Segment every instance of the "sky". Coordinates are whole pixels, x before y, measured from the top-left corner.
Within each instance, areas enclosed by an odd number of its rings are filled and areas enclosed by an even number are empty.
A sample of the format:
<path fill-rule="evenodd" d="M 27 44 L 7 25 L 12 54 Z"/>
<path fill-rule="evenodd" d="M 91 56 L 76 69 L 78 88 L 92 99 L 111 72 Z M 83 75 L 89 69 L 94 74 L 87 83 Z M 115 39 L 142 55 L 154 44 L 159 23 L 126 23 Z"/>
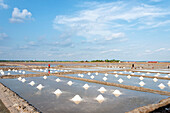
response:
<path fill-rule="evenodd" d="M 0 59 L 3 60 L 84 60 L 107 59 L 116 59 L 130 61 L 148 61 L 152 60 L 165 61 L 170 61 L 170 0 L 0 0 Z"/>

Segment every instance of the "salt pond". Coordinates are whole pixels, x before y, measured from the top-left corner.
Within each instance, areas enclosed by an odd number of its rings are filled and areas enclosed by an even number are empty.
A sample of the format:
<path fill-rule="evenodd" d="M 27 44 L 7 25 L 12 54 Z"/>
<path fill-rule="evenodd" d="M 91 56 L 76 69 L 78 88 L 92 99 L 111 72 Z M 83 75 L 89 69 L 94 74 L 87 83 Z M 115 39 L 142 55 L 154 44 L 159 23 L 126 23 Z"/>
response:
<path fill-rule="evenodd" d="M 0 76 L 5 75 L 13 75 L 26 74 L 37 74 L 37 73 L 29 71 L 21 70 L 11 70 L 9 71 L 2 71 L 0 72 Z M 2 73 L 1 74 L 1 72 L 2 72 Z"/>
<path fill-rule="evenodd" d="M 142 106 L 159 102 L 162 99 L 164 99 L 168 97 L 163 95 L 155 94 L 144 92 L 135 91 L 121 88 L 112 86 L 107 86 L 99 84 L 85 82 L 83 81 L 74 80 L 66 78 L 61 78 L 54 76 L 48 76 L 46 80 L 42 77 L 33 77 L 25 78 L 26 81 L 24 83 L 22 82 L 17 79 L 0 79 L 0 81 L 12 90 L 14 91 L 29 102 L 31 104 L 37 108 L 44 113 L 54 113 L 58 112 L 67 113 L 73 113 L 77 112 L 86 113 L 104 113 L 102 112 L 108 113 L 112 112 L 117 113 L 121 113 L 129 111 L 134 109 L 135 108 Z M 82 100 L 79 104 L 75 104 L 72 100 L 75 95 L 79 95 L 82 99 Z M 96 100 L 96 97 L 101 97 L 100 95 L 104 96 L 104 101 L 100 103 Z M 121 95 L 117 97 L 113 95 L 113 91 L 117 90 L 121 92 Z M 54 93 L 58 88 L 62 92 L 59 97 L 54 94 Z M 44 87 L 40 90 L 39 91 L 36 87 L 41 83 Z M 103 93 L 100 92 L 99 89 L 102 89 L 103 86 L 106 91 Z M 88 83 L 89 88 L 87 89 L 86 90 L 83 86 Z M 29 83 L 32 81 L 36 82 L 35 83 L 32 87 Z M 70 80 L 73 84 L 69 86 L 68 83 Z M 56 81 L 57 77 L 61 81 Z"/>
<path fill-rule="evenodd" d="M 83 74 L 83 76 L 80 74 L 69 74 L 66 76 L 82 77 L 80 78 L 92 79 L 100 81 L 104 81 L 114 83 L 128 85 L 141 87 L 139 83 L 142 81 L 146 84 L 142 87 L 147 88 L 158 90 L 165 91 L 170 91 L 170 86 L 168 86 L 168 84 L 169 80 L 158 79 L 158 81 L 156 82 L 154 82 L 153 78 L 147 78 L 143 77 L 141 80 L 140 77 L 136 77 L 132 76 L 131 77 L 129 80 L 127 76 L 126 76 L 115 74 L 106 74 L 100 73 L 97 75 L 94 73 L 91 73 L 87 74 Z M 162 82 L 165 86 L 165 88 L 161 89 L 157 86 L 161 84 Z"/>
<path fill-rule="evenodd" d="M 11 68 L 20 67 L 22 66 L 0 66 L 0 68 Z"/>
<path fill-rule="evenodd" d="M 158 73 L 154 73 L 144 72 L 139 72 L 125 71 L 113 71 L 113 73 L 117 74 L 115 73 L 119 74 L 123 74 L 136 75 L 140 75 L 153 76 L 163 77 L 167 77 L 168 78 L 169 77 L 168 74 L 161 74 L 163 73 L 160 74 L 158 70 Z"/>

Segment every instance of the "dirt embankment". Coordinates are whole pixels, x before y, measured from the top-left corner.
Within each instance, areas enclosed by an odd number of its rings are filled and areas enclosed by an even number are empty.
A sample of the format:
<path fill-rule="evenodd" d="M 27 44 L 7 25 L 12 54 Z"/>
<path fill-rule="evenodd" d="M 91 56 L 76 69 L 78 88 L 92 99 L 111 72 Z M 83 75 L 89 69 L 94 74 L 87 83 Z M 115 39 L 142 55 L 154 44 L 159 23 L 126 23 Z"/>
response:
<path fill-rule="evenodd" d="M 23 99 L 18 95 L 14 92 L 12 91 L 1 83 L 0 84 L 0 98 L 6 107 L 10 112 L 11 113 L 40 113 L 40 111 L 38 110 L 30 104 L 25 100 Z"/>
<path fill-rule="evenodd" d="M 151 104 L 146 106 L 140 107 L 126 113 L 152 113 L 153 110 L 154 112 L 154 113 L 169 113 L 170 111 L 170 110 L 166 110 L 166 107 L 164 111 L 163 109 L 161 112 L 158 111 L 158 108 L 160 108 L 164 106 L 165 108 L 166 106 L 166 105 L 170 104 L 170 96 L 169 98 L 161 100 L 159 103 L 155 104 Z M 167 109 L 169 109 L 168 107 Z"/>

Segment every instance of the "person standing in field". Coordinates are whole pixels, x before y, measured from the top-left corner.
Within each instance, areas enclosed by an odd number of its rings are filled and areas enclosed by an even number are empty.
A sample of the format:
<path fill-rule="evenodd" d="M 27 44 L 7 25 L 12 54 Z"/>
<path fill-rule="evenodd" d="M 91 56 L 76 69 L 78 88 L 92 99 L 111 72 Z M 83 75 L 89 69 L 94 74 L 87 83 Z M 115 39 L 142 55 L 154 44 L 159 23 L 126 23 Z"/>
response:
<path fill-rule="evenodd" d="M 50 64 L 48 64 L 48 73 L 50 73 Z"/>
<path fill-rule="evenodd" d="M 134 64 L 133 63 L 131 69 L 135 68 L 134 67 Z"/>

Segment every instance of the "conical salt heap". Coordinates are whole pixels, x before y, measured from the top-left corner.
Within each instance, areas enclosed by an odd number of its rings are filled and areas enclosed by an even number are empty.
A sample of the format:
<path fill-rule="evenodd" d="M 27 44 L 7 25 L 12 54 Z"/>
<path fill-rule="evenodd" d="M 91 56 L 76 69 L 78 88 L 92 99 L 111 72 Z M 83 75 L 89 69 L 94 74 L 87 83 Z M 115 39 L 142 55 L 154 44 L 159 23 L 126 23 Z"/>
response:
<path fill-rule="evenodd" d="M 44 76 L 43 79 L 47 79 L 47 76 Z"/>
<path fill-rule="evenodd" d="M 91 75 L 90 71 L 89 73 L 88 71 L 88 75 Z"/>
<path fill-rule="evenodd" d="M 170 81 L 167 83 L 170 88 Z"/>
<path fill-rule="evenodd" d="M 61 81 L 58 77 L 56 80 L 56 82 L 60 82 Z"/>
<path fill-rule="evenodd" d="M 62 93 L 63 92 L 59 89 L 57 89 L 54 93 L 55 95 L 59 97 Z"/>
<path fill-rule="evenodd" d="M 72 101 L 76 104 L 79 104 L 82 100 L 82 99 L 79 95 L 75 95 L 71 100 Z"/>
<path fill-rule="evenodd" d="M 94 73 L 97 75 L 98 75 L 98 72 Z"/>
<path fill-rule="evenodd" d="M 68 85 L 70 86 L 74 83 L 71 81 L 67 82 Z"/>
<path fill-rule="evenodd" d="M 123 80 L 121 78 L 117 81 L 120 83 L 123 83 Z"/>
<path fill-rule="evenodd" d="M 24 83 L 26 81 L 24 77 L 21 81 Z"/>
<path fill-rule="evenodd" d="M 100 94 L 94 99 L 96 100 L 100 103 L 101 103 L 105 100 L 104 97 Z"/>
<path fill-rule="evenodd" d="M 145 84 L 142 80 L 139 84 L 140 86 L 144 86 Z"/>
<path fill-rule="evenodd" d="M 126 77 L 129 79 L 132 77 L 129 75 Z"/>
<path fill-rule="evenodd" d="M 1 75 L 4 75 L 6 73 L 2 72 L 1 71 Z"/>
<path fill-rule="evenodd" d="M 20 77 L 17 79 L 20 81 L 23 79 Z"/>
<path fill-rule="evenodd" d="M 37 87 L 37 89 L 41 90 L 41 89 L 45 87 L 41 84 L 40 83 Z"/>
<path fill-rule="evenodd" d="M 156 78 L 154 78 L 153 81 L 156 82 L 159 80 Z"/>
<path fill-rule="evenodd" d="M 88 86 L 90 85 L 86 84 L 82 87 L 86 90 L 90 87 Z"/>
<path fill-rule="evenodd" d="M 123 72 L 119 72 L 119 74 L 123 74 Z"/>
<path fill-rule="evenodd" d="M 131 75 L 134 75 L 134 73 L 131 73 Z"/>
<path fill-rule="evenodd" d="M 29 84 L 32 86 L 34 86 L 35 82 L 33 81 L 32 80 Z"/>
<path fill-rule="evenodd" d="M 106 81 L 107 79 L 107 77 L 103 77 L 103 80 Z"/>
<path fill-rule="evenodd" d="M 102 87 L 99 89 L 97 90 L 101 93 L 103 93 L 107 90 L 103 87 Z"/>
<path fill-rule="evenodd" d="M 138 78 L 141 80 L 145 79 L 141 76 L 141 77 Z"/>
<path fill-rule="evenodd" d="M 106 74 L 105 72 L 105 76 L 108 76 L 107 72 Z"/>
<path fill-rule="evenodd" d="M 116 79 L 119 75 L 117 74 L 115 75 Z"/>
<path fill-rule="evenodd" d="M 157 86 L 161 89 L 164 89 L 165 87 L 166 86 L 162 83 Z"/>
<path fill-rule="evenodd" d="M 24 74 L 25 74 L 25 71 L 21 72 Z"/>
<path fill-rule="evenodd" d="M 82 78 L 85 76 L 82 74 L 79 76 Z"/>
<path fill-rule="evenodd" d="M 95 79 L 94 78 L 93 74 L 92 76 L 90 76 L 91 79 Z"/>
<path fill-rule="evenodd" d="M 122 93 L 118 90 L 116 90 L 112 93 L 117 97 L 119 97 Z"/>

